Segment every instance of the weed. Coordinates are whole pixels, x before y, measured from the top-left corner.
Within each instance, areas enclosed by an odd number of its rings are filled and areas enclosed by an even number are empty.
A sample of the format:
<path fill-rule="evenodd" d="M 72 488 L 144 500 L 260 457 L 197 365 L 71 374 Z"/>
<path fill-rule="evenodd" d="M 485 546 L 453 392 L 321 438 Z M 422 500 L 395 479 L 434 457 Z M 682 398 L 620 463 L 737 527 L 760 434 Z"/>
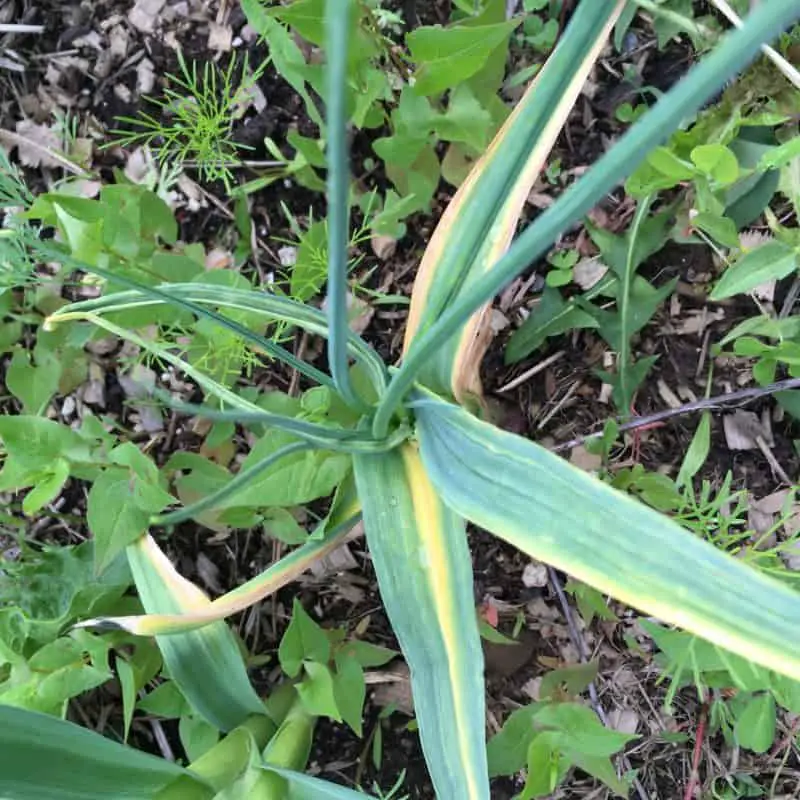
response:
<path fill-rule="evenodd" d="M 196 167 L 201 178 L 210 181 L 221 180 L 230 192 L 233 182 L 232 168 L 239 163 L 238 146 L 232 138 L 233 124 L 240 114 L 247 95 L 267 66 L 268 61 L 263 63 L 250 75 L 246 60 L 240 70 L 236 58 L 232 58 L 227 68 L 223 70 L 211 62 L 206 62 L 200 70 L 196 61 L 189 67 L 182 53 L 178 51 L 179 74 L 166 76 L 172 85 L 164 90 L 164 99 L 147 99 L 162 111 L 160 119 L 145 112 L 134 118 L 120 117 L 118 121 L 140 129 L 111 131 L 117 138 L 113 144 L 124 146 L 147 145 L 155 152 L 162 167 L 167 164 Z M 237 80 L 239 71 L 244 77 Z"/>

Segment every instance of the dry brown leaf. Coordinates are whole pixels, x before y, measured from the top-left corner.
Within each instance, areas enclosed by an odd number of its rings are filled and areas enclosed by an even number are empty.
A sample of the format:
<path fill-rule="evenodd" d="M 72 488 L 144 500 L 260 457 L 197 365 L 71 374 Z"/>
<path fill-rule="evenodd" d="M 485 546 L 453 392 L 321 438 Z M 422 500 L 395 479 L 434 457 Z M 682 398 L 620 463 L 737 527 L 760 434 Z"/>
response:
<path fill-rule="evenodd" d="M 781 489 L 770 494 L 758 500 L 752 501 L 748 507 L 755 508 L 764 513 L 773 514 L 777 514 L 781 512 L 790 493 L 790 489 Z"/>
<path fill-rule="evenodd" d="M 573 269 L 573 280 L 582 290 L 588 290 L 600 281 L 608 271 L 608 266 L 602 262 L 601 258 L 597 257 L 584 258 L 575 265 Z"/>
<path fill-rule="evenodd" d="M 413 717 L 414 709 L 410 680 L 410 672 L 408 667 L 403 661 L 392 665 L 391 670 L 385 670 L 381 672 L 372 672 L 365 674 L 365 680 L 368 685 L 375 685 L 372 695 L 372 701 L 379 707 L 395 706 L 400 712 Z"/>
<path fill-rule="evenodd" d="M 392 236 L 378 234 L 371 237 L 370 242 L 373 253 L 379 258 L 384 261 L 390 258 L 395 254 L 397 246 L 397 240 Z"/>
<path fill-rule="evenodd" d="M 148 398 L 156 382 L 156 373 L 145 365 L 137 364 L 127 373 L 118 374 L 118 381 L 126 397 L 136 400 Z M 163 416 L 160 409 L 151 403 L 145 403 L 141 405 L 132 404 L 139 416 L 139 424 L 143 430 L 149 433 L 161 432 L 164 428 Z"/>
<path fill-rule="evenodd" d="M 720 308 L 714 312 L 710 312 L 704 307 L 699 310 L 688 310 L 686 317 L 676 324 L 674 328 L 674 332 L 679 335 L 695 335 L 702 336 L 708 326 L 713 322 L 723 320 L 725 316 L 724 309 Z"/>
<path fill-rule="evenodd" d="M 156 77 L 153 63 L 148 59 L 144 57 L 136 66 L 136 77 L 137 75 L 136 88 L 137 94 L 141 96 L 150 94 L 153 90 L 155 86 Z"/>
<path fill-rule="evenodd" d="M 314 577 L 318 579 L 326 578 L 341 572 L 358 569 L 358 563 L 349 548 L 348 544 L 345 543 L 322 558 L 312 563 L 310 570 Z"/>
<path fill-rule="evenodd" d="M 669 408 L 679 408 L 682 404 L 678 397 L 666 383 L 663 379 L 659 378 L 657 382 L 658 393 L 662 399 Z"/>
<path fill-rule="evenodd" d="M 608 714 L 608 724 L 611 729 L 624 734 L 634 735 L 637 731 L 639 726 L 639 718 L 635 711 L 631 709 L 624 709 L 614 708 Z"/>
<path fill-rule="evenodd" d="M 109 51 L 112 57 L 116 61 L 122 61 L 127 55 L 130 42 L 130 37 L 127 28 L 120 24 L 116 24 L 110 29 L 108 34 L 109 44 Z"/>
<path fill-rule="evenodd" d="M 210 271 L 221 269 L 231 269 L 234 265 L 234 260 L 233 256 L 229 251 L 219 248 L 212 248 L 207 254 L 205 258 L 205 270 Z"/>
<path fill-rule="evenodd" d="M 232 48 L 233 32 L 230 26 L 219 24 L 213 21 L 209 25 L 209 31 L 208 46 L 209 50 L 216 52 L 229 52 Z"/>
<path fill-rule="evenodd" d="M 523 694 L 532 700 L 538 702 L 540 699 L 541 684 L 543 679 L 541 676 L 534 678 L 527 681 L 520 687 Z"/>
<path fill-rule="evenodd" d="M 149 150 L 143 147 L 139 147 L 134 150 L 129 155 L 124 169 L 124 173 L 127 178 L 134 183 L 139 184 L 144 184 L 155 183 L 158 178 L 158 167 Z"/>
<path fill-rule="evenodd" d="M 208 558 L 205 554 L 201 552 L 197 555 L 196 564 L 197 572 L 203 584 L 209 589 L 217 594 L 224 594 L 224 588 L 220 581 L 220 570 L 218 566 Z"/>
<path fill-rule="evenodd" d="M 522 583 L 527 588 L 543 587 L 547 585 L 548 581 L 548 573 L 546 565 L 537 561 L 531 561 L 525 567 L 522 574 Z"/>
<path fill-rule="evenodd" d="M 599 469 L 602 465 L 602 455 L 591 453 L 582 445 L 578 445 L 571 450 L 569 461 L 572 464 L 587 472 L 593 472 Z"/>
<path fill-rule="evenodd" d="M 354 332 L 360 334 L 364 332 L 370 323 L 375 313 L 374 308 L 366 301 L 348 292 L 347 299 L 347 306 L 350 329 Z M 327 298 L 322 304 L 323 311 L 327 306 Z"/>
<path fill-rule="evenodd" d="M 160 14 L 166 3 L 166 0 L 136 0 L 134 6 L 128 14 L 128 20 L 134 27 L 143 33 L 153 33 Z"/>
<path fill-rule="evenodd" d="M 105 373 L 102 367 L 95 362 L 90 362 L 89 367 L 89 379 L 82 388 L 81 393 L 81 399 L 84 403 L 93 405 L 102 408 L 106 408 L 105 381 Z"/>
<path fill-rule="evenodd" d="M 769 446 L 773 446 L 771 432 L 765 429 L 757 414 L 740 409 L 723 417 L 723 425 L 727 446 L 732 450 L 747 450 L 760 448 L 756 439 L 762 438 Z"/>
<path fill-rule="evenodd" d="M 509 677 L 514 675 L 524 668 L 533 666 L 536 653 L 542 643 L 540 633 L 524 628 L 517 637 L 515 645 L 501 644 L 483 640 L 482 644 L 487 674 L 496 677 Z"/>
<path fill-rule="evenodd" d="M 747 520 L 748 528 L 755 532 L 759 536 L 764 534 L 772 528 L 774 521 L 774 513 L 764 508 L 759 508 L 757 503 L 752 503 L 748 506 L 747 513 Z"/>
<path fill-rule="evenodd" d="M 63 162 L 55 154 L 60 150 L 61 140 L 58 134 L 49 126 L 35 123 L 29 120 L 20 120 L 16 125 L 16 137 L 3 136 L 5 132 L 0 131 L 0 141 L 6 141 L 9 149 L 16 146 L 18 159 L 23 166 L 57 168 L 63 166 Z"/>

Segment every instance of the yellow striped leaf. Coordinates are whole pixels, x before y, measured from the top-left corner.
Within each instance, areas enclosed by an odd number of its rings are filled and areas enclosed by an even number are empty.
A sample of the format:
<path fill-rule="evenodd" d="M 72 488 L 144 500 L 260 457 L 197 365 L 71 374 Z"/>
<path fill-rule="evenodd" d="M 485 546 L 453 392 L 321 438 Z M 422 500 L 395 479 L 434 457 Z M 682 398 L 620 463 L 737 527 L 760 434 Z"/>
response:
<path fill-rule="evenodd" d="M 211 601 L 206 598 L 206 602 L 179 613 L 153 613 L 141 615 L 93 618 L 82 622 L 74 627 L 94 627 L 123 629 L 135 635 L 148 636 L 168 636 L 195 630 L 240 612 L 269 596 L 296 579 L 314 563 L 324 557 L 346 541 L 358 520 L 357 515 L 320 541 L 311 541 L 299 547 L 263 572 L 235 589 Z"/>
<path fill-rule="evenodd" d="M 442 503 L 428 479 L 415 446 L 407 444 L 394 452 L 372 455 L 355 455 L 354 462 L 357 487 L 362 502 L 365 531 L 385 607 L 411 671 L 411 682 L 422 744 L 438 797 L 465 800 L 488 800 L 489 796 L 485 743 L 483 660 L 474 605 L 471 561 L 463 520 Z"/>
<path fill-rule="evenodd" d="M 265 714 L 265 707 L 250 683 L 239 646 L 232 632 L 224 622 L 217 621 L 201 629 L 169 636 L 157 636 L 156 640 L 169 673 L 191 705 L 210 723 L 221 730 L 228 731 L 242 724 L 251 714 Z M 127 555 L 140 598 L 147 612 L 153 614 L 190 614 L 206 610 L 211 602 L 200 589 L 180 575 L 152 538 L 148 534 L 127 547 Z"/>
<path fill-rule="evenodd" d="M 419 390 L 414 400 L 422 459 L 433 483 L 449 507 L 527 553 L 644 612 L 681 627 L 739 655 L 795 679 L 800 679 L 800 594 L 721 551 L 640 502 L 617 491 L 536 444 L 482 422 L 464 410 Z"/>
<path fill-rule="evenodd" d="M 448 206 L 427 247 L 415 283 L 404 343 L 404 354 L 411 348 L 416 337 L 425 331 L 470 283 L 488 271 L 509 247 L 526 200 L 616 20 L 625 4 L 624 0 L 608 2 L 586 0 L 580 4 L 558 46 Z M 484 306 L 431 360 L 419 376 L 423 383 L 462 402 L 482 396 L 479 375 L 480 363 L 492 337 L 488 319 L 489 306 Z"/>

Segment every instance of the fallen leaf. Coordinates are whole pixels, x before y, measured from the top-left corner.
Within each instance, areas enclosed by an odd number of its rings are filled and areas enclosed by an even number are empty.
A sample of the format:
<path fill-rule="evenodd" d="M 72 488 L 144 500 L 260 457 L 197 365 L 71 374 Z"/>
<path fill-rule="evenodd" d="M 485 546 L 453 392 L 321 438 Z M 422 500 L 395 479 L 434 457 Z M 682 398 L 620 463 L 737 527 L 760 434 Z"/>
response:
<path fill-rule="evenodd" d="M 527 629 L 523 629 L 516 640 L 517 645 L 499 644 L 482 640 L 486 671 L 488 675 L 495 677 L 510 677 L 524 668 L 533 666 L 535 660 L 534 656 L 541 641 L 541 637 L 537 632 Z"/>
<path fill-rule="evenodd" d="M 137 78 L 136 85 L 136 91 L 139 96 L 151 94 L 155 86 L 156 77 L 153 63 L 149 59 L 145 58 L 140 61 L 136 66 L 136 74 Z"/>
<path fill-rule="evenodd" d="M 121 24 L 116 24 L 108 31 L 109 47 L 109 52 L 115 61 L 122 61 L 127 55 L 130 41 L 130 37 L 126 28 Z"/>
<path fill-rule="evenodd" d="M 582 290 L 588 290 L 600 281 L 608 271 L 608 267 L 599 257 L 583 258 L 573 267 L 573 280 Z"/>
<path fill-rule="evenodd" d="M 408 666 L 403 662 L 399 662 L 390 669 L 379 673 L 373 672 L 365 675 L 366 682 L 371 685 L 377 684 L 372 694 L 372 700 L 376 706 L 383 708 L 390 706 L 396 707 L 400 711 L 408 716 L 414 716 L 414 707 L 410 681 L 410 672 Z"/>
<path fill-rule="evenodd" d="M 341 572 L 357 569 L 358 563 L 352 553 L 347 544 L 343 544 L 326 555 L 311 564 L 310 569 L 315 578 L 320 579 L 326 578 Z"/>
<path fill-rule="evenodd" d="M 738 410 L 723 417 L 723 427 L 727 444 L 730 450 L 743 450 L 758 449 L 758 437 L 762 438 L 769 446 L 773 445 L 771 433 L 765 429 L 756 413 L 743 410 Z"/>
<path fill-rule="evenodd" d="M 522 579 L 523 585 L 527 588 L 542 587 L 547 585 L 548 579 L 547 567 L 540 562 L 532 561 L 527 564 L 523 570 Z"/>
<path fill-rule="evenodd" d="M 9 147 L 16 146 L 18 159 L 23 166 L 57 168 L 63 166 L 63 162 L 49 151 L 59 152 L 61 145 L 61 140 L 58 134 L 49 126 L 42 124 L 37 124 L 29 120 L 21 120 L 16 125 L 17 137 L 13 137 L 8 143 Z M 0 140 L 4 139 L 3 132 L 0 132 Z"/>
<path fill-rule="evenodd" d="M 217 52 L 229 52 L 232 48 L 233 32 L 231 26 L 223 25 L 210 21 L 209 28 L 208 49 Z"/>
<path fill-rule="evenodd" d="M 713 312 L 709 312 L 706 306 L 699 310 L 689 310 L 684 318 L 674 326 L 674 332 L 680 335 L 695 335 L 702 336 L 708 326 L 715 321 L 722 321 L 725 317 L 724 309 L 720 308 Z"/>
<path fill-rule="evenodd" d="M 570 463 L 587 472 L 593 472 L 598 470 L 602 465 L 602 455 L 591 453 L 582 445 L 578 445 L 571 450 L 569 461 Z"/>
<path fill-rule="evenodd" d="M 371 238 L 370 243 L 374 254 L 379 258 L 384 261 L 390 258 L 395 254 L 397 245 L 397 240 L 393 237 L 386 235 L 376 235 Z"/>
<path fill-rule="evenodd" d="M 198 575 L 205 586 L 217 594 L 224 594 L 224 589 L 220 581 L 220 568 L 210 560 L 203 552 L 198 554 L 196 564 Z"/>
<path fill-rule="evenodd" d="M 154 371 L 140 364 L 136 364 L 128 373 L 120 374 L 117 379 L 125 395 L 134 400 L 148 398 L 156 381 L 156 375 Z M 149 433 L 155 433 L 164 430 L 164 425 L 161 410 L 151 403 L 144 404 L 132 404 L 139 416 L 139 423 L 142 429 Z"/>
<path fill-rule="evenodd" d="M 780 555 L 787 569 L 794 571 L 800 571 L 800 541 L 793 541 L 783 549 L 780 551 Z"/>
<path fill-rule="evenodd" d="M 608 714 L 608 724 L 610 728 L 621 733 L 632 735 L 636 733 L 639 725 L 639 718 L 635 711 L 631 709 L 622 709 L 614 708 Z"/>
<path fill-rule="evenodd" d="M 296 264 L 297 258 L 297 248 L 293 246 L 283 246 L 278 249 L 278 256 L 281 266 L 287 268 L 292 267 Z"/>
<path fill-rule="evenodd" d="M 776 514 L 781 512 L 790 493 L 790 489 L 781 489 L 770 494 L 758 500 L 754 500 L 748 504 L 750 508 L 754 508 L 764 513 L 772 514 Z"/>
<path fill-rule="evenodd" d="M 234 265 L 234 260 L 233 256 L 229 251 L 218 248 L 212 248 L 207 254 L 205 260 L 205 269 L 209 271 L 221 269 L 231 269 Z"/>
<path fill-rule="evenodd" d="M 523 694 L 532 700 L 538 702 L 540 699 L 540 691 L 543 678 L 541 676 L 534 678 L 527 681 L 520 687 Z"/>
<path fill-rule="evenodd" d="M 658 392 L 662 399 L 669 408 L 679 408 L 682 404 L 678 397 L 666 383 L 663 379 L 659 378 L 657 382 Z"/>
<path fill-rule="evenodd" d="M 128 14 L 128 19 L 131 25 L 143 33 L 153 33 L 160 14 L 166 3 L 166 0 L 136 0 L 134 6 Z"/>

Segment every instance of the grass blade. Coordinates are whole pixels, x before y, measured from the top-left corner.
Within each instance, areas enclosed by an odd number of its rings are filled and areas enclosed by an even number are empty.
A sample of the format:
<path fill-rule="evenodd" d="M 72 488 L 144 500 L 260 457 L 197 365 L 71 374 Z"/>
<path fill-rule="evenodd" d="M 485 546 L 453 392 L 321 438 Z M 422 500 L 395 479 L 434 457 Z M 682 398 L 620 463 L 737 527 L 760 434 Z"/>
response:
<path fill-rule="evenodd" d="M 415 446 L 408 444 L 398 450 L 380 455 L 361 455 L 354 457 L 356 483 L 363 506 L 365 532 L 384 604 L 411 671 L 412 687 L 422 743 L 438 797 L 465 800 L 488 800 L 489 794 L 485 744 L 483 660 L 474 605 L 471 561 L 463 520 L 443 505 L 427 477 Z"/>
<path fill-rule="evenodd" d="M 201 792 L 198 797 L 212 797 L 212 791 L 202 792 L 206 785 L 178 765 L 112 741 L 97 733 L 52 716 L 8 706 L 0 706 L 0 796 L 19 800 L 149 800 L 161 789 L 177 778 L 182 777 Z"/>
<path fill-rule="evenodd" d="M 454 510 L 529 554 L 644 612 L 681 627 L 739 655 L 795 679 L 800 679 L 800 594 L 744 564 L 627 495 L 618 492 L 536 444 L 483 423 L 459 407 L 441 401 L 428 393 L 416 392 L 414 403 L 423 462 L 442 497 Z"/>
<path fill-rule="evenodd" d="M 365 406 L 351 386 L 346 345 L 349 334 L 347 273 L 349 232 L 349 166 L 347 137 L 348 49 L 351 21 L 351 0 L 337 0 L 326 3 L 325 22 L 326 29 L 327 81 L 326 113 L 327 144 L 328 260 L 327 312 L 329 321 L 328 358 L 335 385 L 345 401 L 353 408 L 360 409 Z"/>
<path fill-rule="evenodd" d="M 220 621 L 197 630 L 170 636 L 155 636 L 170 675 L 197 712 L 218 729 L 228 731 L 240 725 L 252 714 L 265 714 L 265 708 L 252 686 L 236 639 L 225 623 Z M 141 601 L 149 614 L 180 614 L 205 611 L 212 603 L 201 590 L 178 573 L 168 558 L 148 534 L 127 548 L 127 555 Z"/>
<path fill-rule="evenodd" d="M 630 411 L 636 386 L 632 379 L 631 348 L 631 339 L 629 333 L 633 302 L 632 293 L 633 283 L 636 276 L 637 260 L 636 252 L 639 245 L 640 228 L 647 217 L 653 197 L 649 196 L 639 202 L 629 230 L 629 241 L 625 258 L 624 271 L 621 277 L 619 311 L 621 335 L 617 369 L 619 381 L 619 393 L 622 399 L 622 412 L 627 415 Z"/>
<path fill-rule="evenodd" d="M 693 114 L 726 80 L 748 64 L 757 54 L 760 46 L 800 17 L 800 0 L 786 0 L 780 3 L 763 3 L 758 5 L 745 22 L 744 27 L 727 35 L 721 44 L 682 79 L 604 155 L 553 205 L 541 214 L 520 236 L 503 258 L 465 290 L 454 305 L 447 309 L 424 335 L 416 339 L 402 366 L 394 375 L 376 413 L 374 427 L 377 435 L 381 432 L 427 362 L 461 327 L 470 316 L 543 253 L 568 226 L 586 214 L 609 191 L 625 179 L 644 159 L 651 150 L 666 139 L 682 122 Z"/>

